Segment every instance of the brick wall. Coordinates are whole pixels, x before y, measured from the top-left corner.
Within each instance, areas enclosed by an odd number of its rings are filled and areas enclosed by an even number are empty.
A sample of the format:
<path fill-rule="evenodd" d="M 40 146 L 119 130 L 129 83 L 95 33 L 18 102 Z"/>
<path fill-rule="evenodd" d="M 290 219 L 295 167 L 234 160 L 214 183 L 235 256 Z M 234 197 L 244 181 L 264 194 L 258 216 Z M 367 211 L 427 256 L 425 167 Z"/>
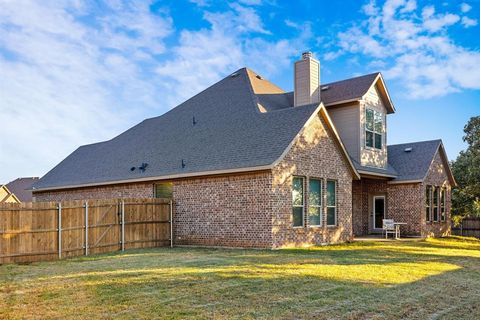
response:
<path fill-rule="evenodd" d="M 451 186 L 449 181 L 441 154 L 437 152 L 426 177 L 421 187 L 422 188 L 421 192 L 422 206 L 425 202 L 425 189 L 427 185 L 438 186 L 446 188 L 446 221 L 442 222 L 427 222 L 424 207 L 422 209 L 421 220 L 422 218 L 422 236 L 441 236 L 450 235 L 451 231 L 451 217 L 450 213 L 451 207 Z"/>
<path fill-rule="evenodd" d="M 153 185 L 152 181 L 147 183 L 135 183 L 115 185 L 84 188 L 71 189 L 60 191 L 34 192 L 35 201 L 43 202 L 44 201 L 58 201 L 77 200 L 100 199 L 127 198 L 148 198 L 153 197 Z"/>
<path fill-rule="evenodd" d="M 327 128 L 323 118 L 319 115 L 306 127 L 285 157 L 273 170 L 273 247 L 296 246 L 341 242 L 352 240 L 352 200 L 351 196 L 352 184 L 352 176 L 346 161 L 335 143 L 331 132 Z M 308 178 L 323 178 L 323 203 L 326 204 L 325 179 L 337 180 L 337 226 L 331 227 L 326 227 L 326 209 L 323 205 L 322 220 L 322 227 L 309 226 L 308 215 L 308 196 L 305 197 L 304 227 L 293 227 L 292 214 L 292 178 L 296 175 L 305 177 L 304 195 L 308 195 Z"/>
<path fill-rule="evenodd" d="M 420 183 L 414 184 L 388 184 L 388 200 L 387 204 L 388 212 L 388 218 L 394 219 L 395 221 L 407 223 L 407 225 L 401 226 L 401 234 L 406 235 L 417 236 L 421 235 L 421 229 L 422 223 L 421 216 L 423 211 L 422 192 L 422 188 Z"/>
<path fill-rule="evenodd" d="M 272 247 L 272 199 L 271 194 L 272 176 L 270 172 L 255 173 L 216 177 L 190 179 L 175 181 L 173 189 L 173 196 L 175 200 L 175 213 L 174 217 L 175 239 L 175 244 L 240 247 Z"/>

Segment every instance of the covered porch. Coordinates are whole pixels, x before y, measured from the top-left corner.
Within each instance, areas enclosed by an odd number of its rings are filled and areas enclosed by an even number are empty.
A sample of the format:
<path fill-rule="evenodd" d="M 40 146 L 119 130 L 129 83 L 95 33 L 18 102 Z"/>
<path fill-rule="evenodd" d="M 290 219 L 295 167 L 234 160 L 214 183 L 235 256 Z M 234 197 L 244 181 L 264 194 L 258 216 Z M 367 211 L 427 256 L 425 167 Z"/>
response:
<path fill-rule="evenodd" d="M 356 239 L 360 239 L 366 236 L 373 237 L 382 237 L 383 229 L 383 219 L 392 219 L 397 223 L 403 223 L 400 226 L 400 233 L 402 237 L 420 236 L 420 230 L 421 218 L 420 214 L 422 206 L 421 200 L 418 196 L 420 191 L 419 186 L 411 184 L 405 185 L 396 185 L 388 184 L 388 180 L 376 179 L 363 179 L 354 181 L 352 187 L 353 232 Z"/>

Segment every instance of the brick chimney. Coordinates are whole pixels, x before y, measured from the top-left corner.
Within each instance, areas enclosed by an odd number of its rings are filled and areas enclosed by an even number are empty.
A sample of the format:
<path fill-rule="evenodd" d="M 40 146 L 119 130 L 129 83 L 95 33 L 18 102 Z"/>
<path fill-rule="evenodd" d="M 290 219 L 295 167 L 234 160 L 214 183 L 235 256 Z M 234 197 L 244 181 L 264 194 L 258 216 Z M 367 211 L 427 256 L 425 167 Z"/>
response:
<path fill-rule="evenodd" d="M 320 62 L 313 58 L 311 52 L 303 52 L 301 60 L 295 62 L 294 67 L 294 107 L 316 103 L 320 103 Z"/>

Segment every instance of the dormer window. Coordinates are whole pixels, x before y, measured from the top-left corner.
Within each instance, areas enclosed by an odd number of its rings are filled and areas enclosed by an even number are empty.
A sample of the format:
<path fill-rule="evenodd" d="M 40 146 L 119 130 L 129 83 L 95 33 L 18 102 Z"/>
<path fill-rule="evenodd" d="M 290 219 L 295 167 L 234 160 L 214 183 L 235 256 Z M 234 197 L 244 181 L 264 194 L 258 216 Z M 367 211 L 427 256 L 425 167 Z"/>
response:
<path fill-rule="evenodd" d="M 366 111 L 365 139 L 365 146 L 367 147 L 378 149 L 382 149 L 383 124 L 383 113 L 367 108 Z"/>

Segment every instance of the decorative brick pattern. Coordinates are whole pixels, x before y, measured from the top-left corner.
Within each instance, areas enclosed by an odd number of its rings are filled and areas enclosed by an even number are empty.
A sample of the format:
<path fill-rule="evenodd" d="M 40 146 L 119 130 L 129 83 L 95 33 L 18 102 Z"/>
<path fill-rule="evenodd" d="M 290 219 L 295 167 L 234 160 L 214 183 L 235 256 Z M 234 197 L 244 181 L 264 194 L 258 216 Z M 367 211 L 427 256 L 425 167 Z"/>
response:
<path fill-rule="evenodd" d="M 337 146 L 331 132 L 325 129 L 327 125 L 321 116 L 314 118 L 312 122 L 306 127 L 285 157 L 273 170 L 273 247 L 298 246 L 340 242 L 344 242 L 352 239 L 352 200 L 351 196 L 352 184 L 352 176 L 347 163 Z M 337 226 L 326 227 L 326 206 L 323 206 L 321 227 L 308 226 L 308 178 L 319 178 L 324 179 L 323 188 L 323 204 L 326 204 L 326 179 L 337 180 Z M 304 227 L 293 227 L 292 206 L 292 176 L 305 176 L 305 204 Z"/>

